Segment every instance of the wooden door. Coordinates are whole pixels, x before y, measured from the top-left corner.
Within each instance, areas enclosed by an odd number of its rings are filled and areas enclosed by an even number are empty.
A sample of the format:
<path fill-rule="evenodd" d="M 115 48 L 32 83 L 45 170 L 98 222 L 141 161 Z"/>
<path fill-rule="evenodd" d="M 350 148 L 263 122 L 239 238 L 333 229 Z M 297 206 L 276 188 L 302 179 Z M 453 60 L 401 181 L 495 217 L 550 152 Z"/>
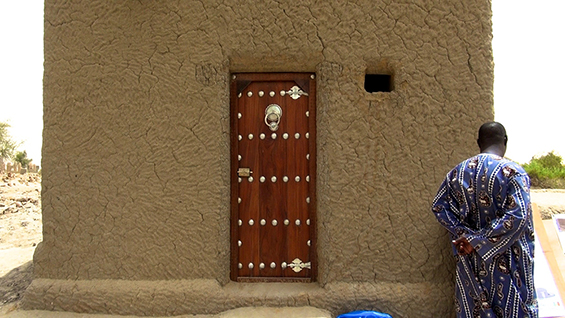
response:
<path fill-rule="evenodd" d="M 238 281 L 311 281 L 315 279 L 316 269 L 316 244 L 315 183 L 316 179 L 315 74 L 291 73 L 232 74 L 231 89 L 231 206 L 231 279 Z"/>

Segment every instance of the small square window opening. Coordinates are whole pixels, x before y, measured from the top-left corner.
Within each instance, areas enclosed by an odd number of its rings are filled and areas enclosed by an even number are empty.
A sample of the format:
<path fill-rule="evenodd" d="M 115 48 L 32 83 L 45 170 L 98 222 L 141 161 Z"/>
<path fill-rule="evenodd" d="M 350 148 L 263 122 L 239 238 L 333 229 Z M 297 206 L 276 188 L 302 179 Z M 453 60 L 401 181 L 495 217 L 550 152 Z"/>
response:
<path fill-rule="evenodd" d="M 370 93 L 381 92 L 392 92 L 392 86 L 391 75 L 383 74 L 366 74 L 365 77 L 364 87 L 366 91 Z"/>

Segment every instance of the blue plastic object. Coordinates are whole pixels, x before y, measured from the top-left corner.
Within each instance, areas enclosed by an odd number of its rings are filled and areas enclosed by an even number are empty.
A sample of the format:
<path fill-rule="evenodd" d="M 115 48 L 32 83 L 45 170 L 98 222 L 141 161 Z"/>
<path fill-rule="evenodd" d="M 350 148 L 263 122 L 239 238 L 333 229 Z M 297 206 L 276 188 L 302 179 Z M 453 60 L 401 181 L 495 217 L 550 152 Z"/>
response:
<path fill-rule="evenodd" d="M 356 311 L 352 312 L 339 315 L 337 318 L 392 318 L 392 316 L 388 314 L 384 313 L 381 313 L 373 311 Z"/>

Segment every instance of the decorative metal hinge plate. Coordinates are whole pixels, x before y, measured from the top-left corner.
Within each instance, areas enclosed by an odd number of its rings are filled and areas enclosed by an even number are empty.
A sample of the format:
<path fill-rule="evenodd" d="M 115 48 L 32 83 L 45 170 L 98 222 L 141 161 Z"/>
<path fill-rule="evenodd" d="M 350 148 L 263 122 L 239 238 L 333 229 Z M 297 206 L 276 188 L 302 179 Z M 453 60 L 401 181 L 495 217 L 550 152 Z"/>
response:
<path fill-rule="evenodd" d="M 301 88 L 297 86 L 293 86 L 289 91 L 284 92 L 283 90 L 281 93 L 285 93 L 281 95 L 287 94 L 293 99 L 297 99 L 301 97 L 299 96 L 305 95 L 303 96 L 308 96 L 308 93 L 307 93 L 300 89 Z"/>
<path fill-rule="evenodd" d="M 311 269 L 311 262 L 304 263 L 298 258 L 297 258 L 293 260 L 291 264 L 290 262 L 287 266 L 291 268 L 293 271 L 298 273 L 298 272 L 302 271 L 303 268 Z"/>

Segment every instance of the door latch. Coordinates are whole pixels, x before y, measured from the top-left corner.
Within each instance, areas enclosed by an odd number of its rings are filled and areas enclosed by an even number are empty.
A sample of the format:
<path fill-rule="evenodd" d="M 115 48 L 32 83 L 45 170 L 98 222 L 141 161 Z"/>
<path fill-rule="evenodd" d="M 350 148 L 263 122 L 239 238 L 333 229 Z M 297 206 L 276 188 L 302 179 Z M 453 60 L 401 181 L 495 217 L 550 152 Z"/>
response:
<path fill-rule="evenodd" d="M 251 168 L 238 168 L 238 169 L 237 173 L 239 177 L 250 177 L 253 172 L 249 169 Z"/>

